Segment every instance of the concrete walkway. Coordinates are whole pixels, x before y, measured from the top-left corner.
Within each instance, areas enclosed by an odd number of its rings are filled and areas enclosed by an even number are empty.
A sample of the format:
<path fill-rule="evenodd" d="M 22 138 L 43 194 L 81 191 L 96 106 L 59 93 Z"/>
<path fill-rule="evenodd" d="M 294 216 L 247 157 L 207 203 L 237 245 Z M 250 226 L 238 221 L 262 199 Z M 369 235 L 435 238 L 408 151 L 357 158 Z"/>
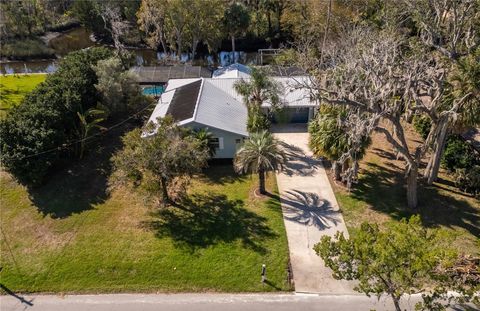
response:
<path fill-rule="evenodd" d="M 319 242 L 322 236 L 326 235 L 333 236 L 338 230 L 348 235 L 347 230 L 325 170 L 320 161 L 313 158 L 308 146 L 308 135 L 305 125 L 290 125 L 273 128 L 274 135 L 283 142 L 289 158 L 285 170 L 277 174 L 277 180 L 290 252 L 290 256 L 296 292 L 318 293 L 325 294 L 348 294 L 353 293 L 353 286 L 351 282 L 335 280 L 331 275 L 331 270 L 325 266 L 323 262 L 313 249 L 314 245 Z"/>

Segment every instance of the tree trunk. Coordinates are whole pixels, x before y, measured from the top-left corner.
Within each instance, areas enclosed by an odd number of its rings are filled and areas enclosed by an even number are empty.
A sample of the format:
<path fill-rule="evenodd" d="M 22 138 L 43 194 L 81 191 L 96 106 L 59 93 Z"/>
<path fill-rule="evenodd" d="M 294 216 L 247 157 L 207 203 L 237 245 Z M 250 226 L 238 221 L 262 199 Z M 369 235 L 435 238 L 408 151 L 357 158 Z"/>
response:
<path fill-rule="evenodd" d="M 83 140 L 87 137 L 84 137 L 80 143 L 80 151 L 79 158 L 82 159 L 83 159 L 85 147 L 85 140 Z"/>
<path fill-rule="evenodd" d="M 446 142 L 447 136 L 447 126 L 443 126 L 440 133 L 438 135 L 434 144 L 435 149 L 433 154 L 430 159 L 426 169 L 425 170 L 424 176 L 427 180 L 427 184 L 430 185 L 437 179 L 440 166 L 440 162 L 442 157 Z"/>
<path fill-rule="evenodd" d="M 233 34 L 231 37 L 232 50 L 233 54 L 233 63 L 237 62 L 236 61 L 235 50 L 235 37 Z"/>
<path fill-rule="evenodd" d="M 400 301 L 399 297 L 397 297 L 393 294 L 391 294 L 391 295 L 395 308 L 396 311 L 402 311 L 400 307 L 400 306 L 399 299 Z"/>
<path fill-rule="evenodd" d="M 323 62 L 324 52 L 325 46 L 330 24 L 331 11 L 332 5 L 332 0 L 330 0 L 328 6 L 326 23 L 325 24 L 323 40 L 322 44 L 322 48 L 320 56 L 320 64 L 324 63 Z"/>
<path fill-rule="evenodd" d="M 281 11 L 279 5 L 278 7 L 279 3 L 276 8 L 276 16 L 277 20 L 276 23 L 276 33 L 280 34 L 280 27 Z"/>
<path fill-rule="evenodd" d="M 197 46 L 198 46 L 199 40 L 193 40 L 192 45 L 192 63 L 194 59 L 195 59 Z"/>
<path fill-rule="evenodd" d="M 163 40 L 163 35 L 160 40 L 161 45 L 164 53 L 166 54 L 167 52 L 167 48 L 164 38 Z"/>
<path fill-rule="evenodd" d="M 409 208 L 412 209 L 416 209 L 418 204 L 417 191 L 418 184 L 417 180 L 418 176 L 418 168 L 417 164 L 411 164 L 408 170 L 407 177 L 407 203 Z"/>
<path fill-rule="evenodd" d="M 334 161 L 333 164 L 333 173 L 334 180 L 338 181 L 339 180 L 341 179 L 341 164 L 336 161 Z"/>
<path fill-rule="evenodd" d="M 264 194 L 266 193 L 265 186 L 265 171 L 263 170 L 259 170 L 258 175 L 259 173 L 259 190 L 260 194 Z"/>
<path fill-rule="evenodd" d="M 177 41 L 177 42 L 178 55 L 177 55 L 179 62 L 181 59 L 181 55 L 183 47 L 182 45 L 182 41 L 180 37 L 179 37 Z"/>
<path fill-rule="evenodd" d="M 170 200 L 168 193 L 167 187 L 167 183 L 166 178 L 163 177 L 162 176 L 160 181 L 161 183 L 162 196 L 164 201 L 168 203 Z"/>
<path fill-rule="evenodd" d="M 270 36 L 272 32 L 271 21 L 271 16 L 270 11 L 271 10 L 267 9 L 267 14 L 268 28 L 268 32 L 269 36 Z"/>
<path fill-rule="evenodd" d="M 349 166 L 349 164 L 347 160 L 345 160 L 342 164 L 341 172 L 344 173 L 348 170 Z"/>

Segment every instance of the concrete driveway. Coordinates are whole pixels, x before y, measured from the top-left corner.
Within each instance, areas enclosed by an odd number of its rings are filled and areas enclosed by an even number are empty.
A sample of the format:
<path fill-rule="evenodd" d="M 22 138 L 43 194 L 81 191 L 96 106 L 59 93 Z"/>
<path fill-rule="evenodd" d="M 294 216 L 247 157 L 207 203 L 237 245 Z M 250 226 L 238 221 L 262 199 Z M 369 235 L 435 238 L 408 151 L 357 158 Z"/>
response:
<path fill-rule="evenodd" d="M 273 128 L 274 135 L 283 142 L 288 156 L 288 160 L 285 169 L 277 175 L 277 180 L 288 241 L 295 288 L 296 292 L 318 293 L 325 294 L 347 294 L 354 293 L 352 282 L 335 280 L 331 275 L 331 270 L 325 266 L 322 260 L 313 249 L 314 245 L 319 242 L 322 236 L 326 235 L 333 236 L 338 230 L 349 236 L 346 227 L 324 167 L 320 161 L 313 158 L 308 146 L 308 136 L 306 125 L 296 124 L 279 126 Z"/>

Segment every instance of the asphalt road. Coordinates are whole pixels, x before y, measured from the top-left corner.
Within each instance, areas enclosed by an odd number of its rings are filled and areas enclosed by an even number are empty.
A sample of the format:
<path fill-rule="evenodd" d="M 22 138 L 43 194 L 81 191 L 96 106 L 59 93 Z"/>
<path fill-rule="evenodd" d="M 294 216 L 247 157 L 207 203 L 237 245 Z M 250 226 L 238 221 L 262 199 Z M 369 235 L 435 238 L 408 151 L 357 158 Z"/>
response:
<path fill-rule="evenodd" d="M 5 296 L 0 296 L 0 311 L 9 311 L 25 310 L 38 311 L 129 311 L 133 310 L 144 311 L 162 310 L 185 311 L 217 311 L 232 310 L 236 311 L 245 310 L 259 311 L 308 310 L 334 310 L 357 311 L 374 309 L 378 311 L 385 310 L 393 310 L 393 305 L 386 297 L 377 301 L 376 297 L 369 298 L 363 295 L 322 295 L 300 294 L 220 294 L 207 293 L 203 294 L 122 294 L 100 295 L 79 295 L 57 296 L 51 295 Z M 418 296 L 403 300 L 403 310 L 414 310 L 414 306 L 419 298 Z"/>

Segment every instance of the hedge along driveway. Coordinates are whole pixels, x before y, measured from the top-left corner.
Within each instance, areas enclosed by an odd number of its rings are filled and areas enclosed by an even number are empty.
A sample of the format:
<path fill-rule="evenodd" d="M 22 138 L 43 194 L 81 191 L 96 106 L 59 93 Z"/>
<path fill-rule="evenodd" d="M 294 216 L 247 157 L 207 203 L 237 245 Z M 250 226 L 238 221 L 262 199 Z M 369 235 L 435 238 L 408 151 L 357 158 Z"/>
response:
<path fill-rule="evenodd" d="M 277 195 L 265 200 L 253 199 L 251 194 L 256 179 L 234 175 L 231 166 L 214 166 L 207 169 L 207 175 L 196 178 L 191 187 L 192 193 L 189 200 L 179 208 L 160 209 L 146 206 L 142 196 L 134 191 L 123 189 L 115 191 L 109 196 L 99 189 L 105 185 L 105 178 L 91 167 L 91 158 L 68 171 L 57 175 L 44 188 L 29 193 L 3 172 L 0 185 L 1 223 L 6 238 L 2 240 L 2 284 L 15 292 L 53 292 L 57 293 L 185 291 L 208 291 L 247 292 L 289 290 L 286 280 L 288 256 L 287 244 L 280 206 Z M 268 284 L 262 285 L 260 281 L 260 270 L 263 263 L 267 264 Z M 273 175 L 269 180 L 269 188 L 277 191 Z"/>

